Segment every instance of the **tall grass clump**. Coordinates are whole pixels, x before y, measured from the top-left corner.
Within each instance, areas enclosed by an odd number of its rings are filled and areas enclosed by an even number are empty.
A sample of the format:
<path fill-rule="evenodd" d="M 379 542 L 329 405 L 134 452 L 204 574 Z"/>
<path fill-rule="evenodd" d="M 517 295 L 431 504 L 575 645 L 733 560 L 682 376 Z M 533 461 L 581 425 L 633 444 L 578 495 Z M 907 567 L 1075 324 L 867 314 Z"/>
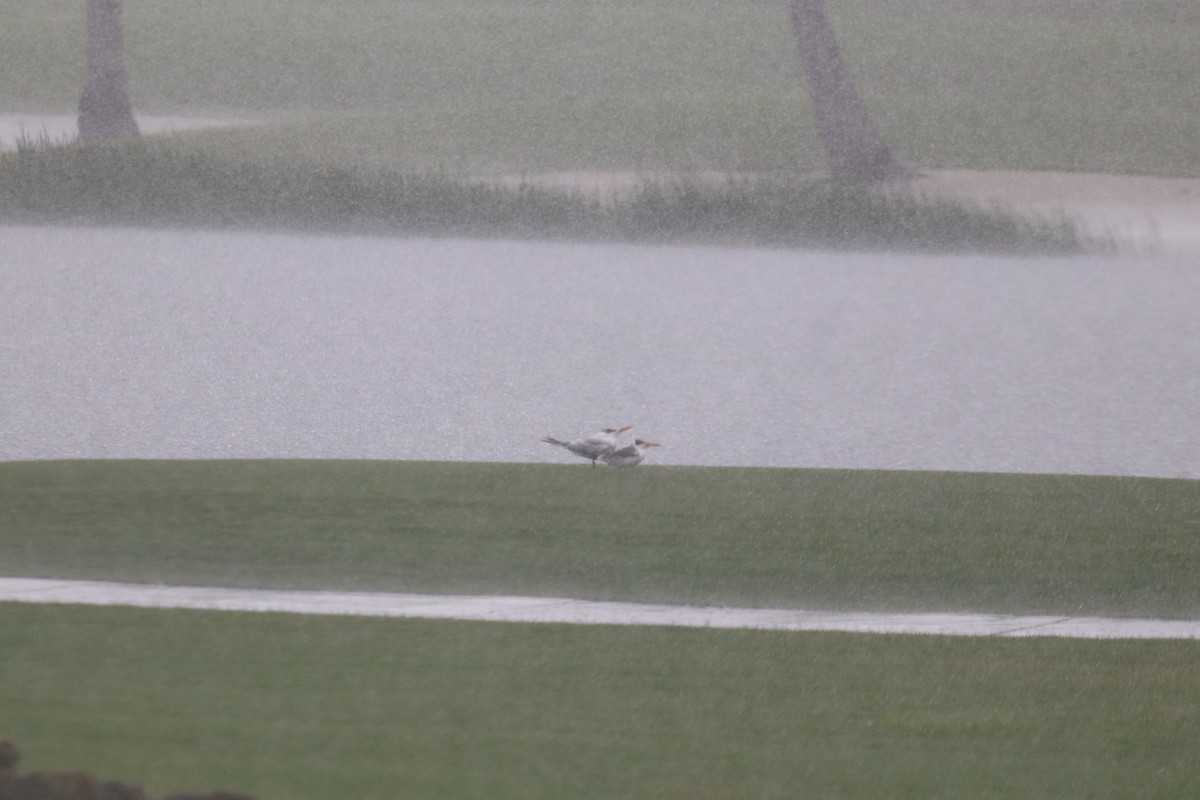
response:
<path fill-rule="evenodd" d="M 314 230 L 414 235 L 678 242 L 775 246 L 962 251 L 1064 253 L 1088 246 L 1070 223 L 1017 217 L 996 211 L 810 180 L 650 184 L 605 202 L 576 192 L 524 184 L 514 188 L 458 179 L 443 173 L 402 173 L 264 159 L 237 159 L 213 155 L 169 140 L 137 139 L 119 143 L 85 146 L 27 139 L 16 152 L 0 155 L 0 218 L 19 222 L 153 225 Z"/>
<path fill-rule="evenodd" d="M 352 228 L 421 233 L 515 231 L 536 218 L 548 229 L 572 229 L 572 215 L 586 210 L 581 203 L 551 204 L 526 192 L 517 193 L 457 182 L 438 174 L 412 175 L 369 173 L 345 167 L 316 165 L 294 166 L 275 161 L 224 159 L 158 141 L 137 140 L 111 145 L 26 148 L 0 157 L 0 213 L 10 219 L 41 222 L 75 221 L 92 223 L 336 230 Z"/>
<path fill-rule="evenodd" d="M 867 249 L 904 249 L 924 251 L 969 251 L 1019 253 L 1067 253 L 1101 245 L 1085 241 L 1070 221 L 1028 217 L 973 206 L 949 200 L 928 199 L 895 192 L 882 193 L 869 186 L 841 184 L 818 179 L 783 179 L 707 184 L 692 182 L 669 184 L 648 183 L 614 205 L 611 212 L 618 227 L 631 238 L 650 239 L 662 237 L 775 246 L 849 247 Z"/>

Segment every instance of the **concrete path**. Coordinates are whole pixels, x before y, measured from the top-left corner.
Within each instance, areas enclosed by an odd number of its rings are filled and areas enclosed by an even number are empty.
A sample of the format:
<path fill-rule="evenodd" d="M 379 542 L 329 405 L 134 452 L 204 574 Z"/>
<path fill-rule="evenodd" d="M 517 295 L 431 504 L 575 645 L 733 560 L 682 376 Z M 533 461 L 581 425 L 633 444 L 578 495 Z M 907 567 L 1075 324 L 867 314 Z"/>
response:
<path fill-rule="evenodd" d="M 988 614 L 829 612 L 799 610 L 680 606 L 588 601 L 545 597 L 459 596 L 188 587 L 0 577 L 0 602 L 74 604 L 186 609 L 538 623 L 645 625 L 707 628 L 974 636 L 1130 639 L 1200 639 L 1200 620 L 1109 619 L 1090 617 L 992 615 Z"/>

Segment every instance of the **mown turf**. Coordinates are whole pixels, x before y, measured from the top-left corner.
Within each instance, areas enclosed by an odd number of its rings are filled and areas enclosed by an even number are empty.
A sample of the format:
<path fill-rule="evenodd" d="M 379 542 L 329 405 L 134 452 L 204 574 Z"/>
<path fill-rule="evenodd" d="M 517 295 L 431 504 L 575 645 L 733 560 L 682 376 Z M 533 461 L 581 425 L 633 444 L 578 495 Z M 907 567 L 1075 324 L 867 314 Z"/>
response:
<path fill-rule="evenodd" d="M 1200 592 L 1193 575 L 1200 556 L 1200 484 L 1187 480 L 865 471 L 655 467 L 626 471 L 572 465 L 249 461 L 241 462 L 52 462 L 0 464 L 0 560 L 5 574 L 214 585 L 571 596 L 581 598 L 844 609 L 925 609 L 1200 617 Z"/>
<path fill-rule="evenodd" d="M 730 798 L 1193 797 L 1200 789 L 1194 749 L 1200 734 L 1200 647 L 1197 643 L 1029 641 L 401 621 L 0 605 L 0 734 L 14 739 L 27 754 L 26 768 L 76 768 L 146 785 L 151 792 L 232 788 L 270 800 L 392 800 L 396 798 Z"/>

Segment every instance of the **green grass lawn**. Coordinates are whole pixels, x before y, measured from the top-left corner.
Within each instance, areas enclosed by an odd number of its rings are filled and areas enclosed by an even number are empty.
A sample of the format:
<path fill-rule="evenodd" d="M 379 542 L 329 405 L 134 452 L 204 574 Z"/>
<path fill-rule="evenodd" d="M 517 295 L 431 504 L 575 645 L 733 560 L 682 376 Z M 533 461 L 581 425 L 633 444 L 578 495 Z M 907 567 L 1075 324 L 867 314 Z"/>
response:
<path fill-rule="evenodd" d="M 0 463 L 0 562 L 8 575 L 83 578 L 185 584 L 419 592 L 524 594 L 746 606 L 1200 617 L 1200 590 L 1193 577 L 1200 556 L 1200 486 L 1195 481 L 1122 478 L 822 470 L 662 467 L 625 471 L 569 465 L 327 461 L 157 462 L 84 462 Z"/>
<path fill-rule="evenodd" d="M 577 169 L 698 169 L 805 172 L 821 166 L 818 148 L 783 0 L 608 0 L 443 0 L 360 0 L 348 5 L 315 0 L 126 0 L 124 16 L 134 106 L 144 112 L 216 112 L 278 118 L 281 124 L 260 130 L 196 134 L 200 146 L 345 165 L 475 173 Z M 1192 0 L 1053 2 L 1046 0 L 889 0 L 835 0 L 828 5 L 859 87 L 888 139 L 905 159 L 920 167 L 1092 170 L 1170 175 L 1200 175 L 1195 153 L 1195 76 L 1200 73 L 1200 13 Z M 0 108 L 73 109 L 82 85 L 82 2 L 0 0 Z"/>
<path fill-rule="evenodd" d="M 1069 640 L 998 640 L 388 620 L 9 605 L 0 605 L 0 733 L 17 741 L 26 754 L 25 769 L 82 768 L 103 777 L 143 783 L 151 793 L 222 788 L 252 793 L 266 800 L 437 798 L 731 798 L 1194 797 L 1200 788 L 1194 748 L 1200 737 L 1200 648 L 1195 642 L 1104 642 Z"/>
<path fill-rule="evenodd" d="M 1011 640 L 368 619 L 24 605 L 0 603 L 0 732 L 26 752 L 25 769 L 84 769 L 104 778 L 143 783 L 151 793 L 227 788 L 272 800 L 405 798 L 776 798 L 1193 796 L 1200 787 L 1193 751 L 1200 736 L 1200 644 L 1193 642 Z M 737 605 L 1103 613 L 1195 617 L 1200 609 L 1193 568 L 1200 556 L 1200 493 L 1194 480 L 899 472 L 651 467 L 625 471 L 571 465 L 321 461 L 151 462 L 0 463 L 0 562 L 6 575 L 244 586 L 555 595 Z"/>

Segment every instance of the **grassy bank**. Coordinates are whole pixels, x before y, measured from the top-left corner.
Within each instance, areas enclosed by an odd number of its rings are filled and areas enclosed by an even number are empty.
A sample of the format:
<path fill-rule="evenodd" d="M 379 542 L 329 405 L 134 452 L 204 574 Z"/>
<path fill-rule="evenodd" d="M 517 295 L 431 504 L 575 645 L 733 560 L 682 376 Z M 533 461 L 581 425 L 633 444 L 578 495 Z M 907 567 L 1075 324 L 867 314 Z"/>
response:
<path fill-rule="evenodd" d="M 1197 643 L 1002 640 L 427 622 L 8 605 L 0 616 L 0 706 L 4 707 L 3 732 L 24 748 L 27 769 L 85 769 L 106 777 L 144 783 L 152 793 L 233 789 L 271 800 L 474 797 L 492 800 L 631 797 L 881 798 L 1193 796 L 1200 787 L 1193 746 L 1200 734 L 1200 662 Z"/>
<path fill-rule="evenodd" d="M 606 203 L 581 194 L 526 185 L 513 188 L 460 180 L 438 173 L 409 175 L 269 160 L 241 161 L 166 141 L 150 141 L 87 147 L 28 141 L 17 152 L 0 155 L 0 219 L 14 221 L 284 229 L 366 233 L 673 242 L 991 252 L 1071 252 L 1091 245 L 1066 221 L 1032 219 L 943 201 L 878 196 L 865 190 L 813 180 L 801 181 L 651 184 Z"/>
<path fill-rule="evenodd" d="M 60 462 L 0 464 L 0 553 L 6 574 L 186 584 L 460 593 L 525 594 L 745 606 L 926 610 L 1199 617 L 1200 599 L 1190 570 L 1200 560 L 1195 481 L 1118 478 L 861 471 L 657 467 L 625 472 L 578 466 L 396 462 Z"/>

